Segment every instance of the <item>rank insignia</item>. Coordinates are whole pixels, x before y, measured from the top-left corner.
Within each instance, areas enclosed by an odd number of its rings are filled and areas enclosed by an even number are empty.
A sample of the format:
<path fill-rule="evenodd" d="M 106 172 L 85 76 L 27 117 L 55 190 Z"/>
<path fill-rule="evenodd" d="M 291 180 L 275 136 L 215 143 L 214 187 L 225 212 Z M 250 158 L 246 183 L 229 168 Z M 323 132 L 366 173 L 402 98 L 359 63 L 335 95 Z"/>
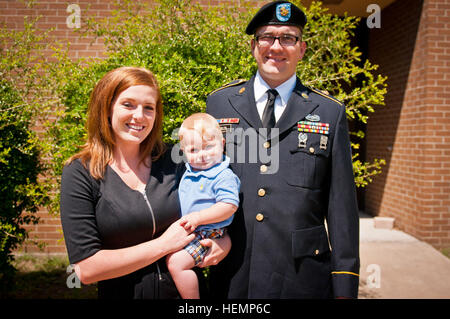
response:
<path fill-rule="evenodd" d="M 299 121 L 297 125 L 298 129 L 299 132 L 312 133 L 317 133 L 327 135 L 329 134 L 329 123 L 325 123 L 309 121 Z"/>

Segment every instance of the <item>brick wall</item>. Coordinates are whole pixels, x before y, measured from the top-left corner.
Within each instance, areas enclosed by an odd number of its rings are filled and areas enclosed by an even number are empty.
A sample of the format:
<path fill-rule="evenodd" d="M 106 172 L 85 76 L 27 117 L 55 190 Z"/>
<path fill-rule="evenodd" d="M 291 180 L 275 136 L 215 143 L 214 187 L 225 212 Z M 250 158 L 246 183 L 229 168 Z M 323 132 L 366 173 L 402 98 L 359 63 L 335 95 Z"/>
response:
<path fill-rule="evenodd" d="M 385 107 L 378 108 L 370 118 L 367 129 L 367 158 L 382 157 L 388 161 L 381 176 L 368 186 L 366 193 L 366 210 L 369 214 L 395 217 L 397 227 L 437 247 L 450 247 L 450 67 L 450 2 L 443 0 L 399 0 L 383 10 L 381 16 L 381 29 L 375 29 L 370 31 L 369 57 L 371 61 L 380 65 L 380 72 L 388 76 L 388 91 Z"/>
<path fill-rule="evenodd" d="M 23 1 L 7 0 L 0 0 L 0 22 L 5 24 L 7 28 L 12 29 L 19 30 L 23 29 L 24 16 L 33 17 L 42 16 L 36 26 L 39 29 L 44 30 L 55 29 L 50 34 L 55 40 L 67 41 L 71 43 L 70 57 L 76 58 L 86 56 L 101 57 L 103 48 L 102 44 L 98 42 L 91 43 L 92 39 L 79 39 L 78 35 L 74 33 L 74 29 L 68 27 L 66 20 L 73 12 L 67 12 L 69 4 L 74 3 L 78 4 L 81 10 L 81 16 L 83 19 L 89 16 L 98 17 L 106 16 L 110 12 L 112 5 L 106 1 L 96 0 L 79 0 L 71 2 L 58 0 L 36 1 L 36 4 L 29 8 Z"/>

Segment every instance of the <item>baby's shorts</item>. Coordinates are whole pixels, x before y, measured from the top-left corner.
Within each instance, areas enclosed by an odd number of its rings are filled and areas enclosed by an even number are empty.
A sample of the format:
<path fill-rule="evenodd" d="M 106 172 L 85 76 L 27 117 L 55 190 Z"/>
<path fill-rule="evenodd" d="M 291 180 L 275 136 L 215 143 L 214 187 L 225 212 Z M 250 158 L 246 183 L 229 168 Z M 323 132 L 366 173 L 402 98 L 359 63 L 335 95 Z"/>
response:
<path fill-rule="evenodd" d="M 217 229 L 205 230 L 195 231 L 196 237 L 187 245 L 184 248 L 194 259 L 196 267 L 200 262 L 202 262 L 208 250 L 208 249 L 200 244 L 200 240 L 209 238 L 210 239 L 219 238 L 223 237 L 224 232 L 224 228 L 219 228 L 221 229 Z"/>

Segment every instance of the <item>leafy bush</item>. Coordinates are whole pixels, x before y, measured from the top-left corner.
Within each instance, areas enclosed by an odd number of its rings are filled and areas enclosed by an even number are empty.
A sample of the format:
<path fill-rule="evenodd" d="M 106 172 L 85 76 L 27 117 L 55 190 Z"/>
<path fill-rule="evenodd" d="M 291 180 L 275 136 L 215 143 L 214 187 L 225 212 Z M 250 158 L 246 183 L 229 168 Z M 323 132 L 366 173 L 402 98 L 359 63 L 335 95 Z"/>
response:
<path fill-rule="evenodd" d="M 27 233 L 22 225 L 38 223 L 38 219 L 34 214 L 39 206 L 48 204 L 48 188 L 43 184 L 39 183 L 39 174 L 45 169 L 40 161 L 41 143 L 32 129 L 33 121 L 37 113 L 37 105 L 32 97 L 39 85 L 37 80 L 38 74 L 36 69 L 40 67 L 38 60 L 30 51 L 41 48 L 38 44 L 43 37 L 37 36 L 33 33 L 34 22 L 26 22 L 24 32 L 0 31 L 0 51 L 1 55 L 0 66 L 0 196 L 0 290 L 9 289 L 11 277 L 14 272 L 12 251 L 19 247 L 27 237 Z"/>

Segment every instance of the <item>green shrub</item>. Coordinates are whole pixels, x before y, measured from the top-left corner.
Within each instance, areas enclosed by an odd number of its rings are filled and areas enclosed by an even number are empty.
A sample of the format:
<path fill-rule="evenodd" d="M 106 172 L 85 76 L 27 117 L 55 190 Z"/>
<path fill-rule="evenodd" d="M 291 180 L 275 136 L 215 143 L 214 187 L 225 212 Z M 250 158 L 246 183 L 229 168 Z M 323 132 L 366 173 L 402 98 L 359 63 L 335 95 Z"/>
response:
<path fill-rule="evenodd" d="M 26 20 L 24 32 L 12 32 L 4 29 L 0 30 L 1 55 L 0 66 L 0 196 L 0 290 L 9 289 L 11 282 L 11 278 L 14 272 L 12 251 L 19 247 L 27 237 L 27 232 L 22 226 L 28 224 L 34 224 L 39 221 L 35 214 L 39 206 L 48 204 L 48 188 L 39 182 L 39 174 L 45 170 L 40 160 L 41 144 L 32 128 L 37 112 L 37 105 L 31 97 L 38 88 L 37 74 L 36 70 L 40 67 L 38 60 L 30 52 L 41 47 L 36 45 L 42 38 L 35 35 L 33 31 L 34 22 L 28 23 Z"/>

